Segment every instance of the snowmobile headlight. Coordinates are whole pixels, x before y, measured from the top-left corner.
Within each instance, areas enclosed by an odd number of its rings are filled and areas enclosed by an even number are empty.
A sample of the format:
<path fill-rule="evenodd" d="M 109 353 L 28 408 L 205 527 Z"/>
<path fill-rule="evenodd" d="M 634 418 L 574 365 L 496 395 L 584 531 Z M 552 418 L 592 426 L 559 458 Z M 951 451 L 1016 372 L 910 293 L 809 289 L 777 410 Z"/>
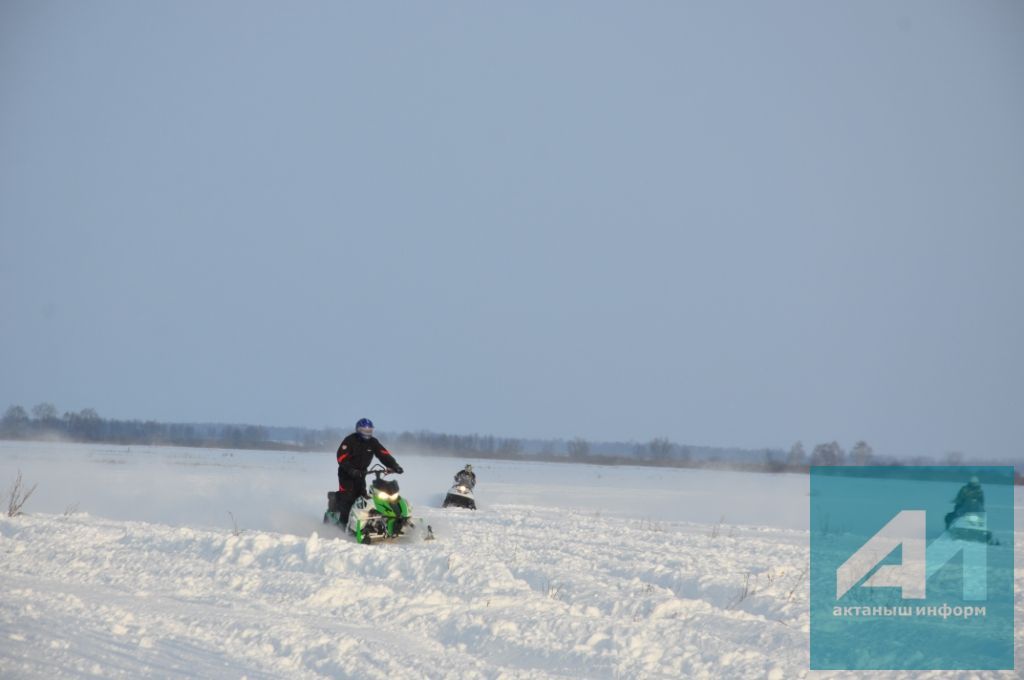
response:
<path fill-rule="evenodd" d="M 398 499 L 399 495 L 398 493 L 392 494 L 388 494 L 382 491 L 378 491 L 376 496 L 380 499 L 385 501 L 392 502 Z"/>
<path fill-rule="evenodd" d="M 468 487 L 462 486 L 461 485 L 457 487 L 457 491 L 461 493 L 468 493 L 469 491 Z"/>

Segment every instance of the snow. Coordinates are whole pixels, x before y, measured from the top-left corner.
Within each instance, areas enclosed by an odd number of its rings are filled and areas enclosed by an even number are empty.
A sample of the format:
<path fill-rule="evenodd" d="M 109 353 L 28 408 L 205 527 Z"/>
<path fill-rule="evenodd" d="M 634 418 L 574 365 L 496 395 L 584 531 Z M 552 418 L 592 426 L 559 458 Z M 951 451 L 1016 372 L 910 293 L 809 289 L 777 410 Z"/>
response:
<path fill-rule="evenodd" d="M 398 479 L 416 514 L 432 525 L 438 540 L 359 546 L 319 521 L 336 474 L 332 455 L 143 447 L 2 442 L 0 446 L 0 484 L 7 485 L 19 469 L 38 488 L 21 517 L 0 519 L 0 678 L 91 677 L 314 678 L 318 677 L 545 678 L 805 677 L 808 663 L 807 481 L 805 476 L 471 460 L 478 475 L 478 511 L 439 508 L 454 472 L 466 461 L 396 454 L 407 473 Z M 892 674 L 887 677 L 1017 677 L 1012 673 Z M 839 673 L 815 673 L 812 677 L 847 677 Z"/>

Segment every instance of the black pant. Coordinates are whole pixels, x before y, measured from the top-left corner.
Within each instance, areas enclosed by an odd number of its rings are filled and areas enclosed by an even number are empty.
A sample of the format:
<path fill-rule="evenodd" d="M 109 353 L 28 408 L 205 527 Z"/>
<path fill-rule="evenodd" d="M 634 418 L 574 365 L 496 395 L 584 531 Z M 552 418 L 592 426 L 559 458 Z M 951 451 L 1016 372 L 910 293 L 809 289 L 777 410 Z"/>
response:
<path fill-rule="evenodd" d="M 335 507 L 340 514 L 341 519 L 346 522 L 352 506 L 357 498 L 365 493 L 365 478 L 353 479 L 347 475 L 339 468 L 338 474 L 339 482 L 339 489 L 335 496 Z"/>

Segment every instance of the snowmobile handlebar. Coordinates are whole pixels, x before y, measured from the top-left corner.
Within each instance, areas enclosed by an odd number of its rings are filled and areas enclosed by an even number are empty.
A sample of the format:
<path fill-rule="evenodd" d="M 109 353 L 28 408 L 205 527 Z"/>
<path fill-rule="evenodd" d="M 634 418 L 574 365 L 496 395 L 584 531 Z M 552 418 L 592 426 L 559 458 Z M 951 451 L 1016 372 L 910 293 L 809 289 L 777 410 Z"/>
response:
<path fill-rule="evenodd" d="M 366 475 L 374 474 L 377 478 L 391 474 L 398 474 L 398 471 L 387 468 L 379 463 L 377 463 L 366 470 Z"/>

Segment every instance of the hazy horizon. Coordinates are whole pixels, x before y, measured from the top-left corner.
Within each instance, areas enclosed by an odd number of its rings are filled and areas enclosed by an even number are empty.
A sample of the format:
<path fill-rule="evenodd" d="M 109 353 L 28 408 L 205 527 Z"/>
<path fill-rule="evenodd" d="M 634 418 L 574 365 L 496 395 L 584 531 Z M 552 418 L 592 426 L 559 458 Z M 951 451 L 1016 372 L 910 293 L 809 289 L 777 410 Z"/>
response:
<path fill-rule="evenodd" d="M 653 460 L 646 446 L 659 437 L 642 440 L 618 438 L 600 439 L 561 436 L 542 438 L 485 432 L 441 432 L 427 428 L 377 429 L 377 435 L 392 451 L 406 455 L 474 456 L 480 454 L 474 449 L 452 448 L 449 453 L 440 453 L 435 444 L 418 438 L 410 443 L 395 440 L 403 434 L 452 437 L 462 439 L 460 446 L 473 446 L 471 438 L 490 439 L 495 446 L 511 440 L 526 447 L 513 452 L 512 458 L 522 454 L 528 459 L 548 453 L 569 457 L 568 462 L 587 464 L 603 457 L 637 457 L 638 462 Z M 818 445 L 838 444 L 845 458 L 838 464 L 865 465 L 853 459 L 854 447 L 862 442 L 868 444 L 871 460 L 866 464 L 886 464 L 893 461 L 930 460 L 937 464 L 970 465 L 979 462 L 1016 464 L 1024 459 L 1019 454 L 1007 456 L 966 455 L 963 451 L 952 450 L 928 454 L 913 451 L 896 453 L 876 450 L 872 444 L 861 439 L 849 442 L 832 439 L 817 441 L 798 440 L 787 446 L 761 446 L 745 447 L 727 444 L 711 444 L 669 439 L 672 449 L 665 459 L 666 463 L 678 462 L 686 449 L 685 457 L 693 456 L 696 463 L 704 463 L 720 455 L 727 456 L 721 462 L 723 470 L 736 461 L 759 464 L 767 462 L 763 454 L 782 454 L 782 458 L 772 455 L 773 462 L 783 463 L 796 445 L 803 447 L 804 459 L 793 464 L 795 468 L 756 470 L 774 473 L 791 472 L 812 463 L 812 454 Z M 106 443 L 117 446 L 171 446 L 189 448 L 206 446 L 200 442 L 211 436 L 220 436 L 207 445 L 245 450 L 275 450 L 257 444 L 286 444 L 300 440 L 278 439 L 283 431 L 334 432 L 339 438 L 354 430 L 354 426 L 335 424 L 312 426 L 251 422 L 171 421 L 155 418 L 113 417 L 97 413 L 103 421 L 154 423 L 161 426 L 184 426 L 238 428 L 259 428 L 267 431 L 266 438 L 235 444 L 229 442 L 229 432 L 218 435 L 198 433 L 195 442 L 165 440 L 158 436 L 152 441 L 146 441 L 147 434 L 136 434 L 137 442 L 125 431 L 119 436 L 129 436 L 129 440 L 121 440 L 116 433 L 110 438 L 93 439 L 70 436 L 59 429 L 29 432 L 25 436 L 6 440 L 0 429 L 0 441 L 39 443 L 96 444 Z M 589 448 L 582 458 L 574 461 L 566 447 L 575 439 L 583 439 Z M 21 406 L 36 423 L 31 407 L 13 403 L 10 407 Z M 81 412 L 58 409 L 59 418 Z M 487 454 L 486 460 L 502 460 L 507 456 Z M 561 443 L 562 448 L 546 451 L 546 446 Z M 321 448 L 333 450 L 335 443 L 333 439 Z M 315 447 L 298 451 L 320 451 Z M 296 449 L 282 449 L 293 453 Z"/>
<path fill-rule="evenodd" d="M 0 6 L 0 407 L 52 402 L 63 411 L 91 407 L 107 418 L 324 427 L 372 417 L 380 429 L 645 442 L 657 436 L 692 445 L 756 448 L 867 440 L 879 455 L 1017 458 L 1024 440 L 1024 124 L 1024 3 L 1006 2 L 616 4 L 612 3 L 374 6 L 347 4 L 61 2 L 10 0 Z"/>

